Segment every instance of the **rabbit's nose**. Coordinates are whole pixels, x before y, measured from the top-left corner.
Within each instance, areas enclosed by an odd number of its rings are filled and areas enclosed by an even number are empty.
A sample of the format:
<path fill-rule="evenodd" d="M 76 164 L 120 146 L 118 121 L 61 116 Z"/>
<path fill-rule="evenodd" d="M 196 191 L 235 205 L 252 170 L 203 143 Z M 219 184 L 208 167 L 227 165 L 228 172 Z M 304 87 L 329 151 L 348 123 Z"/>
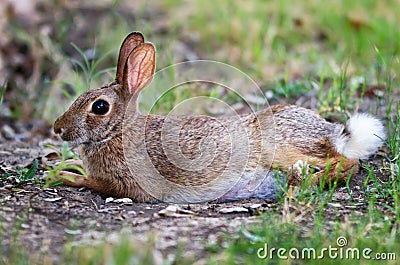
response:
<path fill-rule="evenodd" d="M 54 133 L 57 134 L 63 134 L 61 133 L 65 130 L 64 129 L 61 125 L 59 119 L 57 119 L 54 124 Z"/>
<path fill-rule="evenodd" d="M 63 128 L 55 127 L 54 128 L 54 133 L 57 134 L 62 134 L 64 129 Z"/>

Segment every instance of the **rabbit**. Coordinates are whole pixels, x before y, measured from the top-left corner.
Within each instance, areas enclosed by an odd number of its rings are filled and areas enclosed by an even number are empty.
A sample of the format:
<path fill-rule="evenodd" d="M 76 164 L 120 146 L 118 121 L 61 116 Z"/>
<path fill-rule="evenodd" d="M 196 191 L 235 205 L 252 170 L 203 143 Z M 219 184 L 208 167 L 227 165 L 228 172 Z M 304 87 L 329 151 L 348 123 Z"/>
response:
<path fill-rule="evenodd" d="M 87 187 L 108 196 L 133 198 L 136 202 L 162 201 L 179 203 L 211 201 L 228 201 L 254 197 L 263 198 L 276 198 L 283 175 L 275 172 L 285 172 L 289 185 L 301 185 L 308 181 L 313 185 L 330 181 L 343 181 L 358 171 L 358 159 L 366 159 L 384 145 L 385 130 L 381 121 L 367 114 L 355 114 L 344 124 L 330 123 L 311 110 L 293 105 L 275 105 L 256 112 L 238 116 L 215 118 L 207 116 L 173 115 L 165 116 L 139 113 L 138 100 L 141 91 L 149 85 L 155 72 L 155 46 L 145 40 L 140 32 L 131 32 L 121 44 L 117 65 L 116 79 L 103 87 L 92 89 L 80 95 L 64 114 L 54 122 L 54 131 L 62 140 L 70 142 L 79 148 L 79 154 L 87 177 L 70 172 L 62 172 L 70 178 L 63 178 L 64 184 L 76 187 Z"/>

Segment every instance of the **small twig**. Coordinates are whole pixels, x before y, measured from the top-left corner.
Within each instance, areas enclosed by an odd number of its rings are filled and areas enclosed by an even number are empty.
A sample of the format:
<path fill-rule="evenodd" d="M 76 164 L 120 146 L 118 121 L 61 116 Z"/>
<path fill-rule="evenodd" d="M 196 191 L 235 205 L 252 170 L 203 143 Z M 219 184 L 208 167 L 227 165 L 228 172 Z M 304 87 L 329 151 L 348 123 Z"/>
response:
<path fill-rule="evenodd" d="M 97 205 L 92 198 L 91 201 L 93 204 L 97 212 L 99 210 Z"/>
<path fill-rule="evenodd" d="M 31 209 L 35 209 L 35 207 L 33 205 L 33 201 L 32 203 L 33 198 L 37 196 L 44 191 L 42 190 L 44 189 L 40 189 L 40 190 L 36 192 L 31 195 L 30 194 L 29 201 L 29 208 Z"/>

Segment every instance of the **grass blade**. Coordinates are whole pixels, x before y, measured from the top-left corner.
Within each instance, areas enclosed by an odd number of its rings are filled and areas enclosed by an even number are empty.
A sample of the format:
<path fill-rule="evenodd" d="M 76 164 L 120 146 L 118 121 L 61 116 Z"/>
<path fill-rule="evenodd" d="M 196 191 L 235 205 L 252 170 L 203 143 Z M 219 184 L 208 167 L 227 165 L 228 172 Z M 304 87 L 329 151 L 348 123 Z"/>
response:
<path fill-rule="evenodd" d="M 0 89 L 0 105 L 2 104 L 5 93 L 7 87 L 7 83 L 9 82 L 5 81 Z"/>
<path fill-rule="evenodd" d="M 39 160 L 35 159 L 32 166 L 31 166 L 27 172 L 23 175 L 22 180 L 25 181 L 32 179 L 35 175 L 38 168 L 38 161 Z"/>

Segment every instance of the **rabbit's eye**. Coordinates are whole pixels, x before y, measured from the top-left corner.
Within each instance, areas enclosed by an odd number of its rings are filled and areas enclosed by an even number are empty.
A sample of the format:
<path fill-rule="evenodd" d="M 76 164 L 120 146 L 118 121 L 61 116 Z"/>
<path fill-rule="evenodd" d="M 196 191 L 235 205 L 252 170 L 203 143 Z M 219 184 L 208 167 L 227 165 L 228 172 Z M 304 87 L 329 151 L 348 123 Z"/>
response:
<path fill-rule="evenodd" d="M 97 115 L 104 115 L 109 111 L 110 107 L 109 103 L 107 101 L 103 100 L 100 99 L 100 100 L 95 101 L 92 106 L 92 112 Z"/>

